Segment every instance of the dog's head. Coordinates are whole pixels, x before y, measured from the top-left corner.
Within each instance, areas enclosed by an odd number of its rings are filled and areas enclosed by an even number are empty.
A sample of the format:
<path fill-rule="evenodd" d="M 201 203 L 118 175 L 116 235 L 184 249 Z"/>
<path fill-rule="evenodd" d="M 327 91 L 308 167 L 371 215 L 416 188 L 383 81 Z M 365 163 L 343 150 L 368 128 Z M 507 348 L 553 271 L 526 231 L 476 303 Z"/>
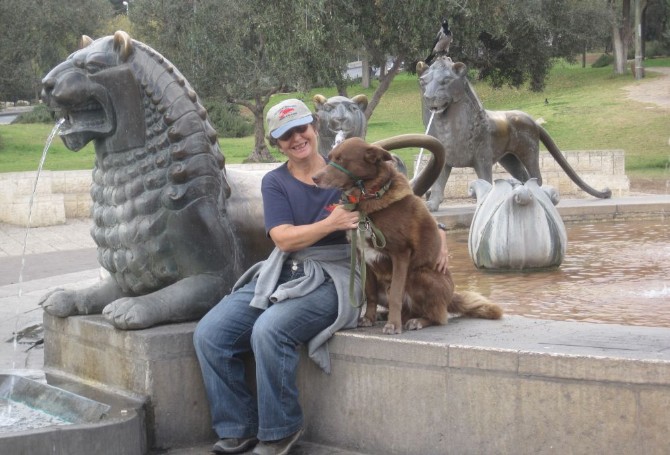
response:
<path fill-rule="evenodd" d="M 393 160 L 392 154 L 382 148 L 368 143 L 361 139 L 356 137 L 347 139 L 333 149 L 328 155 L 329 163 L 316 174 L 312 178 L 316 185 L 323 188 L 338 188 L 345 191 L 360 185 L 364 182 L 373 180 L 379 176 L 381 167 L 388 166 L 387 162 Z"/>

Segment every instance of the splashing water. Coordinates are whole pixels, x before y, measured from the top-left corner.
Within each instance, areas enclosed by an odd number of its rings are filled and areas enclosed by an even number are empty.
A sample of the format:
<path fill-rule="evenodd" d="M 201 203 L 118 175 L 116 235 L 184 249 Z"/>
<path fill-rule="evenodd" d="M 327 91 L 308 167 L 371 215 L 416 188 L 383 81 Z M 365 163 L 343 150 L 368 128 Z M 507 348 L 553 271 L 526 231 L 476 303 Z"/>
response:
<path fill-rule="evenodd" d="M 341 130 L 338 130 L 337 132 L 333 143 L 331 149 L 335 148 L 338 145 L 346 139 L 345 134 L 345 132 Z"/>
<path fill-rule="evenodd" d="M 420 167 L 421 165 L 424 148 L 422 147 L 419 152 L 418 158 L 415 165 L 414 174 L 413 173 L 415 179 L 418 176 Z M 425 134 L 427 135 L 430 130 L 434 116 L 436 112 L 435 111 L 431 111 L 431 116 L 428 123 Z"/>

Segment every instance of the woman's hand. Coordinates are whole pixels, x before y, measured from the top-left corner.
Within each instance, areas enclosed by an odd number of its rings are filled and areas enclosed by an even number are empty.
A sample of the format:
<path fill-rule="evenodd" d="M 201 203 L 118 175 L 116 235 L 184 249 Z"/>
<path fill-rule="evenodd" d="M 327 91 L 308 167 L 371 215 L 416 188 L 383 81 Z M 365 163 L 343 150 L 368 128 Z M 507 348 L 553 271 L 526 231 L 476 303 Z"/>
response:
<path fill-rule="evenodd" d="M 440 229 L 438 231 L 440 236 L 441 242 L 441 247 L 439 256 L 434 269 L 441 273 L 445 274 L 448 272 L 449 258 L 449 254 L 447 245 L 446 234 L 447 233 Z"/>
<path fill-rule="evenodd" d="M 331 213 L 326 219 L 326 220 L 330 222 L 334 228 L 333 230 L 351 230 L 358 227 L 358 223 L 360 215 L 358 211 L 349 211 L 345 209 L 343 205 L 334 205 L 334 208 Z"/>
<path fill-rule="evenodd" d="M 280 225 L 273 228 L 269 231 L 270 236 L 277 247 L 283 251 L 290 252 L 297 251 L 312 245 L 330 233 L 340 230 L 352 230 L 358 226 L 359 215 L 359 211 L 348 211 L 341 205 L 336 205 L 327 217 L 313 224 L 296 226 L 288 224 Z"/>

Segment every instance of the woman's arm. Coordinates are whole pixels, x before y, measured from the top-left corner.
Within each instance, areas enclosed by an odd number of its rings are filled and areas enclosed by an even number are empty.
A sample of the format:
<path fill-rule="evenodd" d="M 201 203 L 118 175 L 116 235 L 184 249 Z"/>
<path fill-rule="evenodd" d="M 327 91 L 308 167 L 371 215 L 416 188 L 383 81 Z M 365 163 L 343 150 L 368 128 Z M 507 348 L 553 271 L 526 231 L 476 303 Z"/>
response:
<path fill-rule="evenodd" d="M 276 246 L 281 250 L 287 252 L 294 252 L 310 246 L 327 235 L 338 230 L 350 230 L 356 228 L 358 224 L 359 212 L 355 211 L 347 211 L 341 205 L 337 205 L 333 210 L 328 217 L 311 224 L 297 226 L 289 224 L 284 224 L 273 227 L 269 232 L 270 237 Z"/>

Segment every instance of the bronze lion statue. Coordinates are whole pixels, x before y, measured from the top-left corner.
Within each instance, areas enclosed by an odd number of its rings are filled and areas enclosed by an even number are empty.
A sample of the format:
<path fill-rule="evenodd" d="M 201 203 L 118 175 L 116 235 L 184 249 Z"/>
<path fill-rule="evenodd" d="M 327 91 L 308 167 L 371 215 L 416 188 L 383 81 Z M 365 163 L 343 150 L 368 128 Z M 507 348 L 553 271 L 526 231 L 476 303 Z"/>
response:
<path fill-rule="evenodd" d="M 43 101 L 64 120 L 60 135 L 66 146 L 76 152 L 93 140 L 96 152 L 91 191 L 93 201 L 91 234 L 97 245 L 99 264 L 109 272 L 109 277 L 92 287 L 81 290 L 57 290 L 42 298 L 44 311 L 59 317 L 101 313 L 118 329 L 140 329 L 158 324 L 191 320 L 201 317 L 228 292 L 246 265 L 269 251 L 262 239 L 257 254 L 235 232 L 240 229 L 229 214 L 228 201 L 231 191 L 217 137 L 195 92 L 177 69 L 155 50 L 130 38 L 124 31 L 112 36 L 84 41 L 85 46 L 49 72 L 43 79 Z"/>
<path fill-rule="evenodd" d="M 599 198 L 611 198 L 611 191 L 607 189 L 599 191 L 586 184 L 569 164 L 547 132 L 526 113 L 519 111 L 490 111 L 485 109 L 467 79 L 467 66 L 460 62 L 454 63 L 449 57 L 440 56 L 429 66 L 422 62 L 417 63 L 423 107 L 423 119 L 426 127 L 434 114 L 429 134 L 442 142 L 446 151 L 446 164 L 438 179 L 432 186 L 427 204 L 430 211 L 436 211 L 444 198 L 444 190 L 452 167 L 473 167 L 478 177 L 492 183 L 492 165 L 498 162 L 515 178 L 522 182 L 536 177 L 538 185 L 542 184 L 539 159 L 539 142 L 541 141 L 568 176 L 585 192 Z"/>

